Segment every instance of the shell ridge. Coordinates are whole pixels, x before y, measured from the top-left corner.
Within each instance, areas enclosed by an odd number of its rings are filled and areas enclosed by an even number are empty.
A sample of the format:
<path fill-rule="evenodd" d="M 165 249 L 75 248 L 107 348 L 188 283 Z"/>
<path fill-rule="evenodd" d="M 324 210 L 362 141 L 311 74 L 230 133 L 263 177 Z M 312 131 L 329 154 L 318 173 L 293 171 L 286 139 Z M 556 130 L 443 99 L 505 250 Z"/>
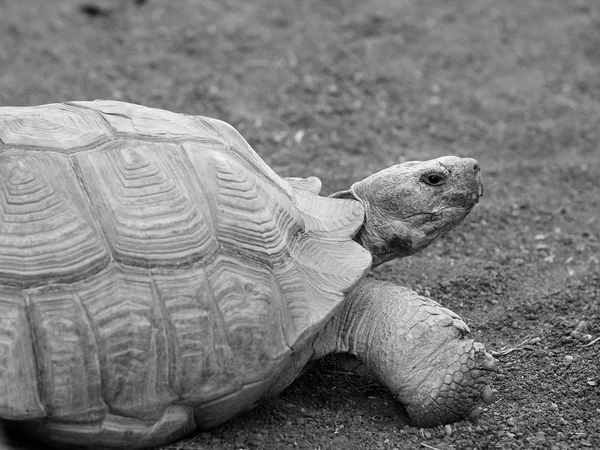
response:
<path fill-rule="evenodd" d="M 168 321 L 168 314 L 165 300 L 160 291 L 156 283 L 156 281 L 151 271 L 147 269 L 147 275 L 150 281 L 150 285 L 153 293 L 157 301 L 155 301 L 155 308 L 160 314 L 160 320 L 164 325 L 166 341 L 165 351 L 167 353 L 165 357 L 167 369 L 167 384 L 170 392 L 177 397 L 177 401 L 179 402 L 183 399 L 179 392 L 174 388 L 175 380 L 175 372 L 174 368 L 176 363 L 174 354 L 175 350 L 172 348 L 176 343 L 172 328 Z"/>
<path fill-rule="evenodd" d="M 96 225 L 105 246 L 108 250 L 110 260 L 106 266 L 97 271 L 94 275 L 102 271 L 115 262 L 115 256 L 112 244 L 108 237 L 92 201 L 90 193 L 86 185 L 83 180 L 83 173 L 79 163 L 73 155 L 69 157 L 71 165 L 76 176 L 76 180 L 81 189 L 95 224 Z"/>
<path fill-rule="evenodd" d="M 21 296 L 23 300 L 23 304 L 25 313 L 25 317 L 27 322 L 32 346 L 36 375 L 36 381 L 35 385 L 37 398 L 38 398 L 44 411 L 44 415 L 47 415 L 48 409 L 46 401 L 43 395 L 43 388 L 41 385 L 41 381 L 43 378 L 41 372 L 38 343 L 38 337 L 33 322 L 30 301 L 27 295 L 24 291 L 21 291 Z"/>
<path fill-rule="evenodd" d="M 207 293 L 212 311 L 215 313 L 217 318 L 216 325 L 225 335 L 224 341 L 228 344 L 225 350 L 229 357 L 229 360 L 224 362 L 221 367 L 222 370 L 230 369 L 230 363 L 234 362 L 233 357 L 234 355 L 226 335 L 226 322 L 225 317 L 221 309 L 215 296 L 214 289 L 207 271 L 204 267 L 202 271 L 207 288 L 208 286 Z M 216 348 L 213 348 L 215 355 L 217 352 Z M 213 342 L 213 344 L 217 344 Z"/>
<path fill-rule="evenodd" d="M 82 316 L 87 322 L 92 332 L 91 335 L 93 339 L 93 344 L 96 350 L 97 359 L 96 360 L 98 364 L 97 370 L 98 370 L 100 381 L 100 385 L 101 399 L 106 408 L 107 414 L 111 410 L 106 396 L 106 381 L 104 378 L 101 363 L 101 348 L 98 336 L 98 330 L 95 322 L 92 318 L 81 297 L 75 290 L 71 284 L 68 288 L 71 291 L 76 301 L 77 306 L 81 312 Z M 112 262 L 103 270 L 111 270 Z"/>
<path fill-rule="evenodd" d="M 102 112 L 86 106 L 82 104 L 75 101 L 65 102 L 65 104 L 72 106 L 76 108 L 85 110 L 90 112 L 90 114 L 94 114 L 102 120 L 104 124 L 108 129 L 112 131 L 113 138 L 117 135 L 117 131 L 110 123 L 105 117 Z"/>
<path fill-rule="evenodd" d="M 172 366 L 171 335 L 167 320 L 166 309 L 164 301 L 153 278 L 150 270 L 146 270 L 146 275 L 149 281 L 149 285 L 153 298 L 150 306 L 152 311 L 151 322 L 153 329 L 153 336 L 154 356 L 158 366 L 161 359 L 159 356 L 160 351 L 156 337 L 156 335 L 162 332 L 164 336 L 164 352 L 166 353 L 162 359 L 166 369 L 164 376 L 165 388 L 167 392 L 163 393 L 164 397 L 168 395 L 175 397 L 169 402 L 165 402 L 163 413 L 168 409 L 169 404 L 181 400 L 180 395 L 176 392 L 171 383 L 173 364 Z M 158 374 L 158 370 L 155 370 L 153 376 L 154 385 L 157 383 Z"/>
<path fill-rule="evenodd" d="M 36 382 L 37 395 L 43 406 L 46 416 L 48 412 L 47 402 L 43 395 L 44 390 L 42 384 L 43 377 L 42 373 L 42 369 L 40 366 L 39 348 L 37 331 L 32 318 L 32 311 L 30 299 L 25 291 L 21 291 L 25 311 L 25 315 L 30 332 L 36 373 L 37 384 Z"/>
<path fill-rule="evenodd" d="M 185 146 L 185 142 L 177 146 L 182 150 L 181 154 L 186 163 L 184 166 L 189 174 L 196 182 L 199 188 L 193 192 L 203 197 L 203 203 L 207 205 L 209 210 L 207 224 L 210 228 L 211 233 L 216 242 L 217 250 L 213 253 L 219 253 L 221 246 L 220 240 L 217 231 L 217 224 L 215 219 L 217 207 L 213 198 L 205 193 L 209 188 L 201 178 L 197 170 L 193 170 L 196 168 L 189 154 L 189 150 Z M 209 174 L 210 176 L 215 174 Z"/>
<path fill-rule="evenodd" d="M 281 335 L 285 337 L 286 340 L 285 345 L 292 352 L 292 342 L 290 342 L 293 338 L 292 330 L 294 325 L 292 321 L 288 319 L 290 314 L 290 308 L 288 303 L 283 301 L 278 304 L 277 312 L 281 329 Z M 272 283 L 274 287 L 274 295 L 278 298 L 284 299 L 285 297 L 284 291 L 278 278 L 275 267 L 271 275 Z M 290 330 L 286 327 L 292 328 Z"/>
<path fill-rule="evenodd" d="M 94 339 L 94 344 L 97 350 L 101 388 L 101 398 L 107 409 L 107 414 L 114 413 L 114 412 L 108 399 L 108 385 L 105 371 L 102 367 L 106 367 L 106 356 L 99 338 L 100 334 L 98 326 L 95 319 L 94 319 L 79 292 L 73 287 L 76 285 L 81 285 L 83 281 L 69 285 L 69 287 L 79 304 L 84 316 L 90 325 L 92 331 L 92 335 Z M 102 272 L 109 272 L 114 270 L 114 268 L 117 264 L 114 261 L 101 271 L 94 275 L 99 277 L 102 276 Z"/>

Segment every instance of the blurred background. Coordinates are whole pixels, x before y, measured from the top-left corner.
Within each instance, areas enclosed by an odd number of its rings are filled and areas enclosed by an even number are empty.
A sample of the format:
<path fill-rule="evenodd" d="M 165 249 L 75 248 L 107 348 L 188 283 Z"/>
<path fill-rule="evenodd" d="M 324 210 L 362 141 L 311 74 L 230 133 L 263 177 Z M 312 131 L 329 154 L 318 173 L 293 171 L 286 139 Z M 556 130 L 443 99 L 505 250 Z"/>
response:
<path fill-rule="evenodd" d="M 446 429 L 418 430 L 407 425 L 402 411 L 386 392 L 325 361 L 276 399 L 217 430 L 193 437 L 171 448 L 358 448 L 362 449 L 455 448 L 600 448 L 599 343 L 589 345 L 600 333 L 600 3 L 596 0 L 123 0 L 0 0 L 0 107 L 100 98 L 122 100 L 185 113 L 217 117 L 233 124 L 269 164 L 282 176 L 317 176 L 323 180 L 323 195 L 335 192 L 384 167 L 404 161 L 455 154 L 479 159 L 485 183 L 485 196 L 464 224 L 418 255 L 379 267 L 375 275 L 414 288 L 460 313 L 472 329 L 473 336 L 495 350 L 525 345 L 502 358 L 502 372 L 496 381 L 496 401 L 485 410 L 480 422 L 456 424 L 450 436 Z"/>

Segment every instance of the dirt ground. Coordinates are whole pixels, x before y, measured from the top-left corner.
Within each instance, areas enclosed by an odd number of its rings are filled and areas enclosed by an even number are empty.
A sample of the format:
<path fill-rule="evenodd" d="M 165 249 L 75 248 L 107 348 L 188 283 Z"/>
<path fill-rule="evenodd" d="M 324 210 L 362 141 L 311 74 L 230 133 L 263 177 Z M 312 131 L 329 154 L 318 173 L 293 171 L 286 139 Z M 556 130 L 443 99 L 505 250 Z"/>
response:
<path fill-rule="evenodd" d="M 377 170 L 402 161 L 454 154 L 478 158 L 484 171 L 485 195 L 466 222 L 418 255 L 381 266 L 374 275 L 417 289 L 460 314 L 472 329 L 472 335 L 493 350 L 520 348 L 500 358 L 501 372 L 494 381 L 495 398 L 476 423 L 460 422 L 448 428 L 420 429 L 409 426 L 402 409 L 385 390 L 337 367 L 330 359 L 320 363 L 278 397 L 212 431 L 191 436 L 162 450 L 197 449 L 600 449 L 600 340 L 600 281 L 600 3 L 595 0 L 253 0 L 88 0 L 0 0 L 0 105 L 28 105 L 79 99 L 120 99 L 181 112 L 219 117 L 235 125 L 267 162 L 282 176 L 320 176 L 326 194 L 339 190 Z"/>

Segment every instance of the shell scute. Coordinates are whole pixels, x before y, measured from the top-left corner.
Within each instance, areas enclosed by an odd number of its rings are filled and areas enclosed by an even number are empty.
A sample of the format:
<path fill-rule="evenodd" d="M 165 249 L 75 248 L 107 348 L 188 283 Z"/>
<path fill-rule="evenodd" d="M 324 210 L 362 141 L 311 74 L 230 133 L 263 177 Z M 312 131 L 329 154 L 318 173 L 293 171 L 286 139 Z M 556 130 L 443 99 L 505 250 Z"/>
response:
<path fill-rule="evenodd" d="M 209 259 L 217 252 L 218 244 L 212 224 L 210 209 L 202 189 L 182 161 L 180 149 L 176 144 L 136 142 L 115 140 L 105 147 L 74 156 L 93 206 L 99 211 L 99 219 L 110 243 L 115 259 L 124 264 L 145 267 L 174 267 L 187 266 L 204 259 Z"/>
<path fill-rule="evenodd" d="M 98 272 L 110 262 L 110 254 L 89 205 L 68 158 L 61 155 L 33 152 L 26 155 L 12 150 L 0 155 L 0 242 L 0 283 L 29 287 L 55 282 L 72 282 Z"/>
<path fill-rule="evenodd" d="M 192 163 L 196 166 L 201 164 L 210 166 L 213 172 L 215 193 L 213 197 L 218 211 L 215 218 L 217 225 L 219 240 L 223 246 L 239 252 L 244 252 L 251 257 L 260 258 L 271 261 L 289 256 L 286 249 L 296 234 L 301 232 L 301 218 L 290 199 L 276 187 L 258 177 L 239 162 L 225 154 L 213 152 L 200 160 L 192 156 Z"/>
<path fill-rule="evenodd" d="M 158 297 L 149 274 L 125 268 L 110 268 L 96 276 L 73 285 L 73 290 L 80 299 L 88 316 L 93 318 L 94 328 L 99 354 L 104 400 L 112 410 L 125 416 L 150 419 L 159 417 L 167 405 L 178 399 L 169 387 L 169 364 L 167 348 L 167 336 Z"/>
<path fill-rule="evenodd" d="M 235 365 L 243 376 L 245 385 L 269 378 L 278 362 L 287 357 L 291 353 L 282 330 L 286 325 L 286 317 L 282 324 L 281 299 L 276 295 L 277 289 L 271 273 L 265 265 L 239 256 L 220 255 L 207 269 L 207 278 L 211 285 L 215 301 L 222 318 L 224 330 L 228 345 L 232 352 Z"/>
<path fill-rule="evenodd" d="M 79 422 L 91 422 L 102 419 L 107 413 L 107 408 L 102 398 L 102 390 L 98 351 L 92 327 L 80 301 L 68 285 L 59 285 L 28 290 L 25 294 L 30 306 L 30 319 L 36 336 L 35 343 L 41 381 L 41 395 L 47 407 L 47 413 L 49 418 Z"/>
<path fill-rule="evenodd" d="M 0 418 L 18 420 L 42 418 L 47 414 L 39 396 L 40 387 L 37 378 L 37 365 L 34 352 L 32 331 L 28 322 L 28 314 L 25 299 L 20 291 L 3 285 L 0 289 L 0 399 Z"/>
<path fill-rule="evenodd" d="M 278 176 L 272 168 L 266 164 L 264 160 L 255 152 L 249 144 L 233 126 L 221 120 L 197 116 L 193 118 L 202 128 L 207 128 L 213 131 L 225 145 L 224 150 L 231 156 L 239 160 L 248 170 L 252 170 L 270 183 L 278 186 L 278 188 L 292 197 L 293 191 L 291 185 Z"/>
<path fill-rule="evenodd" d="M 224 321 L 216 303 L 204 269 L 200 267 L 184 270 L 175 270 L 164 273 L 158 273 L 151 275 L 164 306 L 165 315 L 171 335 L 169 341 L 169 351 L 172 369 L 170 375 L 171 387 L 183 402 L 205 402 L 215 398 L 219 398 L 230 392 L 242 389 L 243 377 L 235 368 L 234 354 L 228 343 Z"/>
<path fill-rule="evenodd" d="M 47 105 L 43 108 L 35 107 L 12 108 L 6 107 L 0 108 L 0 140 L 6 147 L 13 146 L 52 150 L 57 152 L 70 153 L 86 148 L 90 148 L 112 139 L 114 132 L 100 114 L 90 114 L 90 112 L 68 104 Z"/>

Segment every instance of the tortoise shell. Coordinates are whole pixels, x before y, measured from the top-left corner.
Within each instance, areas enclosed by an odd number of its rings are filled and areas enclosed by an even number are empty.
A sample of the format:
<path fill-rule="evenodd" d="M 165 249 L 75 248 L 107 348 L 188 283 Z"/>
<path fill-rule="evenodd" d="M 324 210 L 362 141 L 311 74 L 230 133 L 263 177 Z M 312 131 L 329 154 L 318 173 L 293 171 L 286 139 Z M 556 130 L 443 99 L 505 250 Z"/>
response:
<path fill-rule="evenodd" d="M 20 421 L 43 430 L 50 440 L 80 444 L 155 446 L 193 428 L 216 425 L 250 406 L 268 391 L 295 351 L 302 348 L 332 315 L 347 291 L 368 271 L 371 255 L 350 239 L 362 224 L 364 211 L 357 201 L 324 198 L 294 186 L 275 174 L 231 125 L 218 120 L 174 113 L 120 102 L 95 101 L 0 109 L 0 418 Z"/>

